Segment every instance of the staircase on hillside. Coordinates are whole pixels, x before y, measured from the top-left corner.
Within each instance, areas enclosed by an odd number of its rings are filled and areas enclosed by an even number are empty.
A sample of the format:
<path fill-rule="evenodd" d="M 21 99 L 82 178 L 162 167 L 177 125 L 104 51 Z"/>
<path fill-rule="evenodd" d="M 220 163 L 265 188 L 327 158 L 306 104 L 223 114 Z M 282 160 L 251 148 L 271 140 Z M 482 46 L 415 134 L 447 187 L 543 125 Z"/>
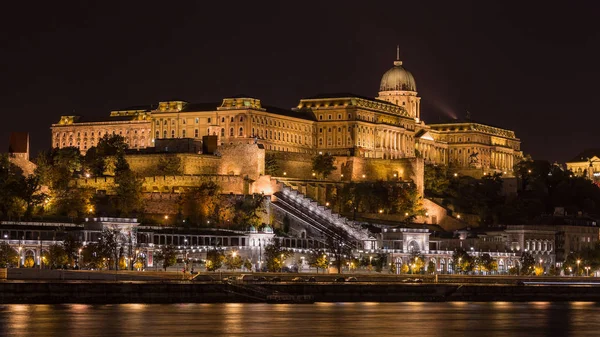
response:
<path fill-rule="evenodd" d="M 279 181 L 278 182 L 279 191 L 274 194 L 277 198 L 273 203 L 274 206 L 315 228 L 327 236 L 335 238 L 356 249 L 369 248 L 364 246 L 366 241 L 369 241 L 368 231 L 360 226 L 357 222 L 348 219 L 336 213 L 296 190 Z"/>

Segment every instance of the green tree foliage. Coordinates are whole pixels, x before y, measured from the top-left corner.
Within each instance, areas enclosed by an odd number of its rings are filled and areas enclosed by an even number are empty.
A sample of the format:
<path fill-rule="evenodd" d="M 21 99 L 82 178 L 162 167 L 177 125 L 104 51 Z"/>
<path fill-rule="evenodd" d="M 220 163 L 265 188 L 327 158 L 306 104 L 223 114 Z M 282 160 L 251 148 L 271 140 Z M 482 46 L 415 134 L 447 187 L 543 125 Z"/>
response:
<path fill-rule="evenodd" d="M 17 252 L 6 242 L 2 241 L 0 244 L 0 268 L 5 268 L 13 266 L 18 266 L 19 262 L 19 257 Z"/>
<path fill-rule="evenodd" d="M 225 257 L 222 251 L 215 249 L 214 249 L 207 252 L 206 265 L 207 272 L 208 271 L 215 271 L 221 268 L 225 259 Z"/>
<path fill-rule="evenodd" d="M 104 267 L 104 257 L 98 243 L 93 242 L 89 244 L 82 248 L 81 258 L 80 265 L 82 267 L 93 269 L 100 269 Z"/>
<path fill-rule="evenodd" d="M 577 274 L 577 268 L 579 271 L 579 275 L 586 275 L 585 266 L 590 267 L 589 273 L 590 275 L 596 271 L 600 270 L 600 243 L 596 243 L 593 247 L 586 247 L 582 249 L 578 252 L 569 254 L 566 258 L 563 265 L 564 270 L 568 272 L 570 267 L 573 274 Z M 579 269 L 578 267 L 577 261 L 579 261 Z"/>
<path fill-rule="evenodd" d="M 250 196 L 244 196 L 244 198 L 238 200 L 235 206 L 235 213 L 234 222 L 244 229 L 248 228 L 250 226 L 260 229 L 263 225 L 261 218 L 266 214 L 265 200 L 268 198 L 260 194 L 254 194 Z"/>
<path fill-rule="evenodd" d="M 84 217 L 93 205 L 93 191 L 81 189 L 71 184 L 72 179 L 81 177 L 82 171 L 82 157 L 78 149 L 74 147 L 68 147 L 45 152 L 40 154 L 37 159 L 37 166 L 35 174 L 39 176 L 39 183 L 48 186 L 50 190 L 49 201 L 47 207 L 50 213 L 64 216 L 77 217 Z M 30 184 L 31 190 L 35 190 L 35 186 L 38 182 L 35 181 Z M 41 201 L 38 199 L 33 199 L 34 203 Z"/>
<path fill-rule="evenodd" d="M 427 273 L 430 274 L 434 274 L 436 271 L 436 267 L 434 262 L 430 260 L 427 265 Z"/>
<path fill-rule="evenodd" d="M 267 270 L 271 272 L 278 272 L 282 270 L 285 260 L 294 254 L 290 251 L 284 250 L 281 246 L 279 240 L 274 239 L 272 243 L 264 247 L 264 254 L 266 262 Z"/>
<path fill-rule="evenodd" d="M 68 258 L 67 254 L 64 249 L 64 247 L 60 244 L 53 244 L 48 247 L 47 255 L 46 253 L 45 258 L 45 263 L 52 269 L 57 269 L 64 268 L 68 263 Z"/>
<path fill-rule="evenodd" d="M 474 258 L 470 255 L 462 248 L 457 248 L 453 254 L 453 262 L 455 265 L 455 271 L 461 273 L 466 273 L 474 271 Z"/>
<path fill-rule="evenodd" d="M 63 248 L 67 256 L 68 261 L 67 263 L 72 267 L 74 267 L 76 262 L 79 257 L 79 251 L 82 247 L 82 243 L 76 238 L 69 233 L 63 242 Z"/>
<path fill-rule="evenodd" d="M 267 153 L 265 156 L 265 174 L 274 176 L 278 175 L 279 171 L 280 168 L 276 158 L 275 154 L 271 153 Z"/>
<path fill-rule="evenodd" d="M 155 256 L 156 259 L 161 265 L 165 272 L 167 268 L 176 264 L 177 262 L 177 254 L 175 250 L 172 246 L 164 246 Z"/>
<path fill-rule="evenodd" d="M 424 171 L 424 183 L 425 195 L 435 197 L 440 197 L 445 194 L 450 182 L 448 174 L 447 167 L 445 166 L 430 164 L 426 164 Z"/>
<path fill-rule="evenodd" d="M 109 269 L 118 269 L 119 254 L 118 245 L 118 239 L 119 231 L 116 229 L 104 229 L 101 234 L 99 239 L 97 243 L 98 253 L 101 257 L 106 259 L 106 261 L 111 261 L 108 264 Z"/>
<path fill-rule="evenodd" d="M 210 181 L 208 182 L 203 182 L 199 187 L 190 189 L 181 196 L 180 203 L 184 215 L 188 219 L 190 223 L 200 226 L 205 225 L 210 218 L 215 215 L 217 207 L 220 203 L 220 187 L 214 182 Z"/>
<path fill-rule="evenodd" d="M 334 165 L 335 159 L 331 154 L 327 153 L 325 154 L 320 154 L 314 157 L 312 161 L 312 169 L 320 178 L 326 179 L 333 171 L 338 168 Z"/>
<path fill-rule="evenodd" d="M 156 175 L 172 176 L 181 175 L 183 173 L 181 159 L 177 156 L 172 154 L 168 154 L 160 157 L 156 169 Z"/>
<path fill-rule="evenodd" d="M 521 265 L 520 273 L 523 275 L 530 275 L 534 273 L 534 269 L 533 268 L 535 264 L 535 260 L 532 254 L 528 252 L 523 252 L 520 258 L 520 267 Z"/>
<path fill-rule="evenodd" d="M 342 212 L 353 212 L 355 208 L 357 212 L 377 213 L 381 210 L 386 213 L 395 214 L 404 214 L 408 213 L 411 219 L 417 216 L 425 214 L 421 199 L 415 185 L 390 181 L 376 181 L 374 182 L 362 182 L 358 183 L 352 182 L 336 187 L 335 196 L 340 200 Z"/>
<path fill-rule="evenodd" d="M 116 157 L 115 172 L 115 195 L 112 200 L 116 210 L 121 215 L 129 216 L 133 214 L 142 212 L 144 207 L 144 203 L 142 187 L 142 181 L 130 168 L 122 153 L 118 153 Z"/>
<path fill-rule="evenodd" d="M 320 250 L 316 250 L 311 253 L 308 258 L 308 262 L 309 266 L 316 268 L 317 273 L 319 273 L 319 269 L 322 269 L 324 272 L 329 266 L 329 260 L 325 252 Z"/>
<path fill-rule="evenodd" d="M 480 257 L 479 262 L 479 268 L 481 271 L 490 273 L 497 272 L 498 268 L 498 264 L 496 260 L 491 257 L 487 252 Z"/>
<path fill-rule="evenodd" d="M 234 252 L 231 252 L 225 256 L 224 263 L 225 267 L 229 270 L 234 270 L 239 269 L 243 266 L 244 262 L 244 260 L 238 253 Z"/>
<path fill-rule="evenodd" d="M 251 261 L 249 259 L 245 259 L 243 263 L 243 266 L 246 270 L 251 271 L 253 266 Z"/>
<path fill-rule="evenodd" d="M 29 220 L 34 212 L 35 208 L 42 205 L 47 196 L 41 192 L 40 177 L 36 174 L 25 177 L 21 169 L 10 162 L 9 157 L 5 154 L 0 154 L 0 217 L 10 218 L 23 216 Z"/>

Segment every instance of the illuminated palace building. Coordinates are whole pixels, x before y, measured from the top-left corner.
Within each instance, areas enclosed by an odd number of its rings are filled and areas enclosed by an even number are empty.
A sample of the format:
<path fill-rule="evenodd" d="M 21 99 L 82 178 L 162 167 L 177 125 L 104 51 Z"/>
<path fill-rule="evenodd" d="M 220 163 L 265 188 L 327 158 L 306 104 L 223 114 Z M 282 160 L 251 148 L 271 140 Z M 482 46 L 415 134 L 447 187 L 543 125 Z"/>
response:
<path fill-rule="evenodd" d="M 379 94 L 376 99 L 350 94 L 324 94 L 301 99 L 296 108 L 286 109 L 263 105 L 259 99 L 243 96 L 223 98 L 221 102 L 196 104 L 178 100 L 160 102 L 156 105 L 140 106 L 112 111 L 109 117 L 102 121 L 87 121 L 77 116 L 62 116 L 59 122 L 52 125 L 52 145 L 58 148 L 73 146 L 78 147 L 83 154 L 105 134 L 121 134 L 133 150 L 153 147 L 156 139 L 175 138 L 189 138 L 201 141 L 203 136 L 214 135 L 218 137 L 218 144 L 243 143 L 262 143 L 267 151 L 277 151 L 307 153 L 328 152 L 338 156 L 351 156 L 390 159 L 421 157 L 428 163 L 447 165 L 460 169 L 473 169 L 483 172 L 495 172 L 512 171 L 513 166 L 521 155 L 519 140 L 512 131 L 478 123 L 468 120 L 426 125 L 421 119 L 420 102 L 414 77 L 403 66 L 398 57 L 393 67 L 384 74 L 381 80 Z"/>

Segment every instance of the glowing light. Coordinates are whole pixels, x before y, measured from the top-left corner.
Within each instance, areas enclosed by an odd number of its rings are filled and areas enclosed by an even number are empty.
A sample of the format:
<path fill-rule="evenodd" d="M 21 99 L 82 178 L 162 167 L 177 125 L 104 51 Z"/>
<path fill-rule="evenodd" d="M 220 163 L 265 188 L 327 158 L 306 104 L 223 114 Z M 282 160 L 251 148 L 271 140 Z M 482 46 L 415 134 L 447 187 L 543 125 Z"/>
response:
<path fill-rule="evenodd" d="M 164 217 L 165 220 L 169 219 L 169 217 L 170 216 L 166 215 Z"/>

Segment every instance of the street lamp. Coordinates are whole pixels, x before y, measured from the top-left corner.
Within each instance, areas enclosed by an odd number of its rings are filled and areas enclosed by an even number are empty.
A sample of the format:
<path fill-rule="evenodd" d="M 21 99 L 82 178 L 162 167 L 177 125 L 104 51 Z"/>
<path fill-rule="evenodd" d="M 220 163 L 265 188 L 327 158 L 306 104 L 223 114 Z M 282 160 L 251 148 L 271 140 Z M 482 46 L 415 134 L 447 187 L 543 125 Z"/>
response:
<path fill-rule="evenodd" d="M 284 259 L 284 254 L 281 254 L 281 262 L 280 260 L 281 264 L 281 267 L 280 272 L 282 272 L 283 264 L 284 264 L 283 257 Z"/>
<path fill-rule="evenodd" d="M 581 262 L 581 260 L 579 259 L 576 261 L 577 265 L 577 276 L 579 276 L 579 266 Z"/>
<path fill-rule="evenodd" d="M 590 268 L 589 266 L 585 266 L 584 268 L 586 271 L 586 276 L 589 276 L 589 272 Z"/>
<path fill-rule="evenodd" d="M 80 263 L 81 265 L 81 254 L 82 250 L 80 247 L 78 250 L 78 258 L 77 262 L 79 269 L 81 268 Z"/>
<path fill-rule="evenodd" d="M 458 268 L 456 269 L 461 268 L 461 263 L 462 257 L 459 257 L 458 262 Z"/>

